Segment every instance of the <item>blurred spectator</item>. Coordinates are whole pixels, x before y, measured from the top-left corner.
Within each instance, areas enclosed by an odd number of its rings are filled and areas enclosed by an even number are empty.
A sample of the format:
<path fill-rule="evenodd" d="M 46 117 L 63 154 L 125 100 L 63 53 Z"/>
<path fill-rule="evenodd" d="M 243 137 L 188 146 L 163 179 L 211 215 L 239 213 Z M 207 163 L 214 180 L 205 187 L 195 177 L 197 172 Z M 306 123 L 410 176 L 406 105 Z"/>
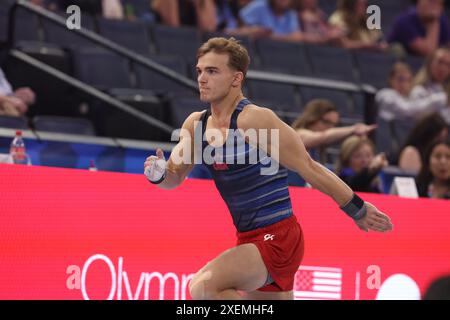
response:
<path fill-rule="evenodd" d="M 3 72 L 0 67 L 0 115 L 20 116 L 24 115 L 28 111 L 28 107 L 35 103 L 35 93 L 31 89 L 27 87 L 19 88 L 14 91 L 5 76 Z"/>
<path fill-rule="evenodd" d="M 395 119 L 400 120 L 412 120 L 418 117 L 425 112 L 437 111 L 447 104 L 447 95 L 443 92 L 433 92 L 428 95 L 411 97 L 413 75 L 410 67 L 406 64 L 401 62 L 397 62 L 393 66 L 390 72 L 388 83 L 390 88 L 385 88 L 377 92 L 375 98 L 378 108 L 378 113 L 381 118 L 387 121 L 391 121 Z"/>
<path fill-rule="evenodd" d="M 256 38 L 268 36 L 270 33 L 269 31 L 258 26 L 247 26 L 240 17 L 239 13 L 245 6 L 249 4 L 252 0 L 216 0 L 217 20 L 217 31 L 226 33 L 231 35 L 240 36 L 247 36 L 252 38 Z"/>
<path fill-rule="evenodd" d="M 151 8 L 151 0 L 141 0 L 141 3 L 135 1 L 129 0 L 122 0 L 122 4 L 124 9 L 124 13 L 127 19 L 131 21 L 139 20 L 149 24 L 156 23 L 156 15 Z"/>
<path fill-rule="evenodd" d="M 367 28 L 367 0 L 339 0 L 336 11 L 330 16 L 329 21 L 330 25 L 340 28 L 344 35 L 341 42 L 342 46 L 349 49 L 361 49 L 384 50 L 388 48 L 387 44 L 383 39 L 382 31 L 377 29 L 371 30 Z"/>
<path fill-rule="evenodd" d="M 423 161 L 423 165 L 417 177 L 417 187 L 420 197 L 439 198 L 450 199 L 450 140 L 444 141 L 437 140 L 431 143 L 427 148 L 424 153 L 422 161 Z"/>
<path fill-rule="evenodd" d="M 411 97 L 414 99 L 419 99 L 429 97 L 437 93 L 446 93 L 446 92 L 444 87 L 450 78 L 450 51 L 445 48 L 440 48 L 433 52 L 433 54 L 427 58 L 425 64 L 417 74 L 414 81 L 415 85 L 411 93 Z M 450 124 L 450 109 L 448 105 L 448 98 L 447 101 L 442 101 L 441 105 L 435 105 L 448 124 Z"/>
<path fill-rule="evenodd" d="M 350 126 L 334 128 L 338 125 L 340 116 L 335 105 L 330 101 L 323 99 L 316 99 L 311 101 L 306 105 L 305 109 L 294 122 L 292 126 L 300 136 L 303 142 L 313 158 L 323 163 L 325 162 L 324 156 L 325 146 L 344 139 L 351 135 L 355 134 L 361 136 L 367 135 L 377 127 L 374 125 L 367 125 L 360 123 Z"/>
<path fill-rule="evenodd" d="M 118 0 L 81 0 L 77 1 L 69 0 L 31 0 L 43 3 L 45 2 L 48 9 L 55 11 L 60 11 L 65 12 L 68 7 L 72 5 L 76 5 L 80 7 L 82 13 L 86 13 L 95 16 L 102 16 L 108 19 L 116 19 L 120 20 L 124 19 L 135 20 L 134 13 L 130 12 L 125 12 L 124 1 Z"/>
<path fill-rule="evenodd" d="M 216 9 L 217 15 L 217 22 L 216 31 L 225 32 L 234 30 L 238 29 L 240 25 L 239 20 L 239 10 L 243 7 L 249 2 L 247 1 L 243 5 L 241 1 L 221 0 L 215 0 Z"/>
<path fill-rule="evenodd" d="M 243 8 L 241 10 L 239 14 L 245 25 L 254 29 L 252 33 L 254 37 L 262 36 L 260 37 L 269 36 L 278 40 L 299 41 L 303 40 L 303 34 L 301 33 L 296 12 L 292 8 L 292 0 L 259 0 L 257 1 L 253 1 Z"/>
<path fill-rule="evenodd" d="M 375 155 L 375 145 L 366 137 L 350 136 L 342 143 L 338 162 L 336 167 L 336 171 L 340 178 L 344 181 L 355 191 L 381 193 L 380 181 L 378 178 L 378 173 L 389 164 L 383 152 L 382 153 Z"/>
<path fill-rule="evenodd" d="M 393 26 L 388 38 L 388 43 L 400 43 L 405 48 L 407 52 L 423 56 L 427 56 L 434 52 L 438 47 L 448 45 L 450 40 L 450 32 L 448 19 L 445 15 L 443 8 L 443 0 L 418 0 L 416 6 L 403 13 L 394 21 Z"/>
<path fill-rule="evenodd" d="M 35 5 L 42 6 L 40 7 L 45 7 L 46 3 L 46 0 L 30 0 L 28 1 Z"/>
<path fill-rule="evenodd" d="M 295 6 L 297 10 L 301 29 L 307 42 L 317 43 L 338 42 L 344 35 L 341 29 L 336 27 L 333 27 L 328 24 L 326 14 L 320 9 L 316 0 L 295 0 Z"/>
<path fill-rule="evenodd" d="M 116 19 L 120 20 L 124 19 L 124 9 L 120 0 L 102 0 L 102 14 L 104 18 L 111 19 Z"/>
<path fill-rule="evenodd" d="M 404 145 L 399 154 L 398 165 L 403 170 L 416 173 L 420 171 L 422 165 L 421 154 L 429 143 L 436 140 L 443 141 L 448 137 L 448 127 L 444 119 L 440 115 L 439 113 L 432 113 L 424 116 L 417 122 L 409 134 Z"/>
<path fill-rule="evenodd" d="M 181 25 L 197 26 L 201 31 L 211 32 L 216 31 L 217 23 L 216 6 L 214 0 L 153 0 L 151 6 L 154 12 L 158 14 L 162 23 L 173 27 L 178 27 Z"/>
<path fill-rule="evenodd" d="M 441 276 L 433 280 L 429 286 L 427 288 L 423 296 L 423 300 L 450 300 L 450 275 L 446 275 L 448 276 Z"/>
<path fill-rule="evenodd" d="M 238 29 L 243 26 L 243 23 L 239 16 L 239 11 L 248 4 L 251 0 L 215 0 L 216 9 L 217 15 L 217 22 L 216 31 L 225 32 L 230 33 Z"/>

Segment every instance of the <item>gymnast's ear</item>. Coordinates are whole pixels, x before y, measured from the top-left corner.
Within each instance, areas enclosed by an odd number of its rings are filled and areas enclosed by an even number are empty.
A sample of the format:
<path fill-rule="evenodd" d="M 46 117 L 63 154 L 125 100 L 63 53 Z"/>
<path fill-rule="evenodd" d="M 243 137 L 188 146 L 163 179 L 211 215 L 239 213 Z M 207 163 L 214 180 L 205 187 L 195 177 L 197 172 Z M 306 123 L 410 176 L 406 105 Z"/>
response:
<path fill-rule="evenodd" d="M 235 72 L 232 84 L 232 87 L 237 87 L 242 84 L 244 77 L 243 73 L 239 71 L 237 72 Z"/>

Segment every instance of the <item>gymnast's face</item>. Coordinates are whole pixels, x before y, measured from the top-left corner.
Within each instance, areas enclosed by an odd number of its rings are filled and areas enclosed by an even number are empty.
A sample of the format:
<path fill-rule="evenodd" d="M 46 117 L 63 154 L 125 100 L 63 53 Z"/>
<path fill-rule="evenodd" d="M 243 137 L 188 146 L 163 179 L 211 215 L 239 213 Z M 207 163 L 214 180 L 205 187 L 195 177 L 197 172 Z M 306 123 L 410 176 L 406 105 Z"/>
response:
<path fill-rule="evenodd" d="M 232 69 L 229 65 L 229 56 L 226 54 L 220 54 L 213 52 L 208 52 L 208 53 L 199 58 L 196 68 L 197 72 L 197 78 L 200 94 L 200 100 L 209 103 L 214 103 L 223 100 L 230 92 L 234 88 L 240 89 L 242 81 L 242 73 Z"/>

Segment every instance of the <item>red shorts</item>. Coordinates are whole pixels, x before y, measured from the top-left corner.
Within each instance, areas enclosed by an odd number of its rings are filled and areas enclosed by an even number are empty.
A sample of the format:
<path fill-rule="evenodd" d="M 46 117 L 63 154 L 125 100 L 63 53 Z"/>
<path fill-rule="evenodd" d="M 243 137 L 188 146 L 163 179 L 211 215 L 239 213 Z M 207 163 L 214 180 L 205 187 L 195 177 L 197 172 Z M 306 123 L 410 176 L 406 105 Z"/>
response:
<path fill-rule="evenodd" d="M 274 282 L 258 289 L 261 291 L 289 291 L 293 290 L 294 278 L 303 257 L 304 249 L 304 243 L 302 230 L 294 215 L 272 225 L 245 232 L 237 233 L 237 245 L 248 243 L 252 243 L 256 245 L 261 255 L 267 269 Z"/>

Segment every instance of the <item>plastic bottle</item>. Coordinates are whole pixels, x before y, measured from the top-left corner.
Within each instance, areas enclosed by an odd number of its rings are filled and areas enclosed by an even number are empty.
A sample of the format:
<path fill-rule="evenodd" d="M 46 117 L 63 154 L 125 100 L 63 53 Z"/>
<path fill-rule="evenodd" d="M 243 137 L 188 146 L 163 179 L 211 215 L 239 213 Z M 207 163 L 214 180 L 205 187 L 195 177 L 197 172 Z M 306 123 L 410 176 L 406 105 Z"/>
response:
<path fill-rule="evenodd" d="M 22 135 L 22 131 L 18 130 L 16 131 L 16 135 L 15 137 L 11 143 L 10 150 L 10 155 L 13 163 L 16 164 L 28 164 L 28 157 L 26 153 L 26 150 L 24 141 Z"/>
<path fill-rule="evenodd" d="M 94 160 L 90 160 L 89 169 L 89 171 L 98 171 L 98 170 L 95 164 Z"/>

